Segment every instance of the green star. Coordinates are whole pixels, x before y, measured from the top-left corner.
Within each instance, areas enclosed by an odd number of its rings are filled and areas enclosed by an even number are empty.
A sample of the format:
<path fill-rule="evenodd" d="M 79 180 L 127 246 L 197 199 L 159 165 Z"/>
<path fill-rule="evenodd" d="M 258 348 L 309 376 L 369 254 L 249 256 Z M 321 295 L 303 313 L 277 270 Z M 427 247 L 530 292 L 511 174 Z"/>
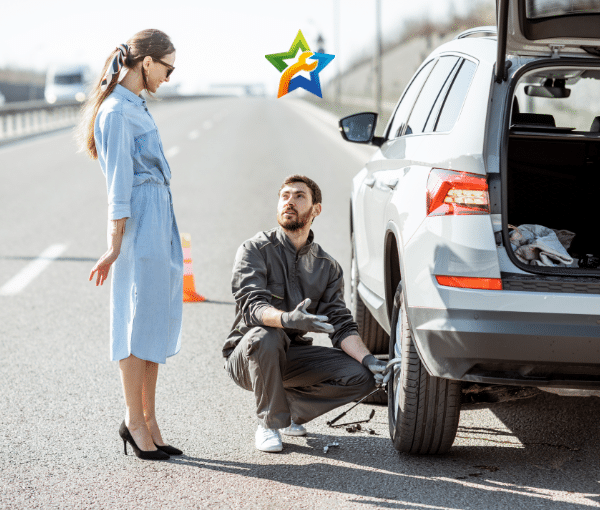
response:
<path fill-rule="evenodd" d="M 311 51 L 300 29 L 288 52 L 265 55 L 265 56 L 270 63 L 274 65 L 280 73 L 289 66 L 283 61 L 286 59 L 290 59 L 295 57 L 299 48 L 303 51 Z"/>

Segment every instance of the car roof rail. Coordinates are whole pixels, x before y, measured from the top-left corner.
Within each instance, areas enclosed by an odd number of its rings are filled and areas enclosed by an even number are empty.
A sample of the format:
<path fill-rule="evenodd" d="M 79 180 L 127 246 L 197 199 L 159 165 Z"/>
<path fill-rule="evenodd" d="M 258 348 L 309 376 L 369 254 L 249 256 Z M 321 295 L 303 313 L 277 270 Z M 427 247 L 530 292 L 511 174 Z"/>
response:
<path fill-rule="evenodd" d="M 497 26 L 480 26 L 482 27 L 477 27 L 466 30 L 457 35 L 454 40 L 461 39 L 474 36 L 497 36 Z"/>

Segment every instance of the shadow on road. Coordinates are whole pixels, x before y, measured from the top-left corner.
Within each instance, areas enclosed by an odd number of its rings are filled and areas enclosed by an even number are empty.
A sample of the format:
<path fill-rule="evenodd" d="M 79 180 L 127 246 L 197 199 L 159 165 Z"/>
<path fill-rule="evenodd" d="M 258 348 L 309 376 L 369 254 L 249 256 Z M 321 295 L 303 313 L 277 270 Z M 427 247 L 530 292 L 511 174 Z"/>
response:
<path fill-rule="evenodd" d="M 534 462 L 539 455 L 532 455 L 527 446 L 513 439 L 515 445 L 455 446 L 447 456 L 434 457 L 399 455 L 390 451 L 391 445 L 388 437 L 310 434 L 306 438 L 306 444 L 286 443 L 282 454 L 260 454 L 260 463 L 186 457 L 170 460 L 176 464 L 280 483 L 292 486 L 348 494 L 360 498 L 350 501 L 383 508 L 461 508 L 465 507 L 490 508 L 584 508 L 597 505 L 600 500 L 600 491 L 594 475 L 582 479 L 580 475 L 583 471 L 564 469 L 555 476 L 539 470 Z M 507 431 L 463 426 L 460 433 L 505 436 Z M 331 449 L 325 454 L 322 446 L 338 440 L 341 447 Z M 272 464 L 264 464 L 265 455 L 272 455 Z M 380 502 L 380 499 L 393 499 L 399 503 Z M 555 455 L 553 448 L 536 446 L 535 448 L 550 448 L 550 456 Z M 306 456 L 312 457 L 313 461 L 306 462 Z M 578 501 L 572 501 L 576 492 Z M 302 458 L 304 462 L 292 462 Z"/>
<path fill-rule="evenodd" d="M 596 446 L 600 441 L 600 429 L 597 424 L 600 416 L 600 399 L 595 397 L 562 397 L 548 393 L 542 393 L 533 398 L 493 405 L 490 409 L 507 428 L 510 432 L 525 448 L 536 445 L 544 445 L 572 451 L 582 451 Z M 507 431 L 500 431 L 502 435 L 507 435 Z M 598 454 L 594 447 L 593 455 Z M 471 429 L 471 433 L 476 432 L 475 428 Z"/>

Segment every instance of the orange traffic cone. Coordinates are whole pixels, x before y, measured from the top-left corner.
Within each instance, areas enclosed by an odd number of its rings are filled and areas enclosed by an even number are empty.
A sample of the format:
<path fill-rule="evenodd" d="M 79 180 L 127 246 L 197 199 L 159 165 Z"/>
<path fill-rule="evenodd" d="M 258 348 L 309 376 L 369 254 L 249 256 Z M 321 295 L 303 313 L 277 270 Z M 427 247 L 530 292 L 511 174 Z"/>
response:
<path fill-rule="evenodd" d="M 181 239 L 183 252 L 184 264 L 183 287 L 183 302 L 201 302 L 207 299 L 203 296 L 196 293 L 193 273 L 191 253 L 191 235 L 186 233 L 181 233 Z"/>

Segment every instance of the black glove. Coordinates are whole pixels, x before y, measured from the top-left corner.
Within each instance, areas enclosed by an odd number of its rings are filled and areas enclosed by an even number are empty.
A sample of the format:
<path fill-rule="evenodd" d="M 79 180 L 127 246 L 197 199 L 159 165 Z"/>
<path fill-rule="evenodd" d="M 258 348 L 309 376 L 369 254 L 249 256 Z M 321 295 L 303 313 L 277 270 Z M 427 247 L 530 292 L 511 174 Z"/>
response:
<path fill-rule="evenodd" d="M 371 353 L 363 358 L 362 364 L 374 374 L 376 384 L 381 385 L 386 384 L 390 377 L 392 372 L 387 370 L 387 363 L 376 358 Z"/>
<path fill-rule="evenodd" d="M 284 312 L 281 317 L 281 322 L 283 327 L 286 328 L 309 332 L 333 333 L 334 329 L 333 325 L 327 323 L 328 317 L 326 316 L 308 314 L 306 310 L 312 301 L 308 298 L 303 301 L 291 312 Z"/>

